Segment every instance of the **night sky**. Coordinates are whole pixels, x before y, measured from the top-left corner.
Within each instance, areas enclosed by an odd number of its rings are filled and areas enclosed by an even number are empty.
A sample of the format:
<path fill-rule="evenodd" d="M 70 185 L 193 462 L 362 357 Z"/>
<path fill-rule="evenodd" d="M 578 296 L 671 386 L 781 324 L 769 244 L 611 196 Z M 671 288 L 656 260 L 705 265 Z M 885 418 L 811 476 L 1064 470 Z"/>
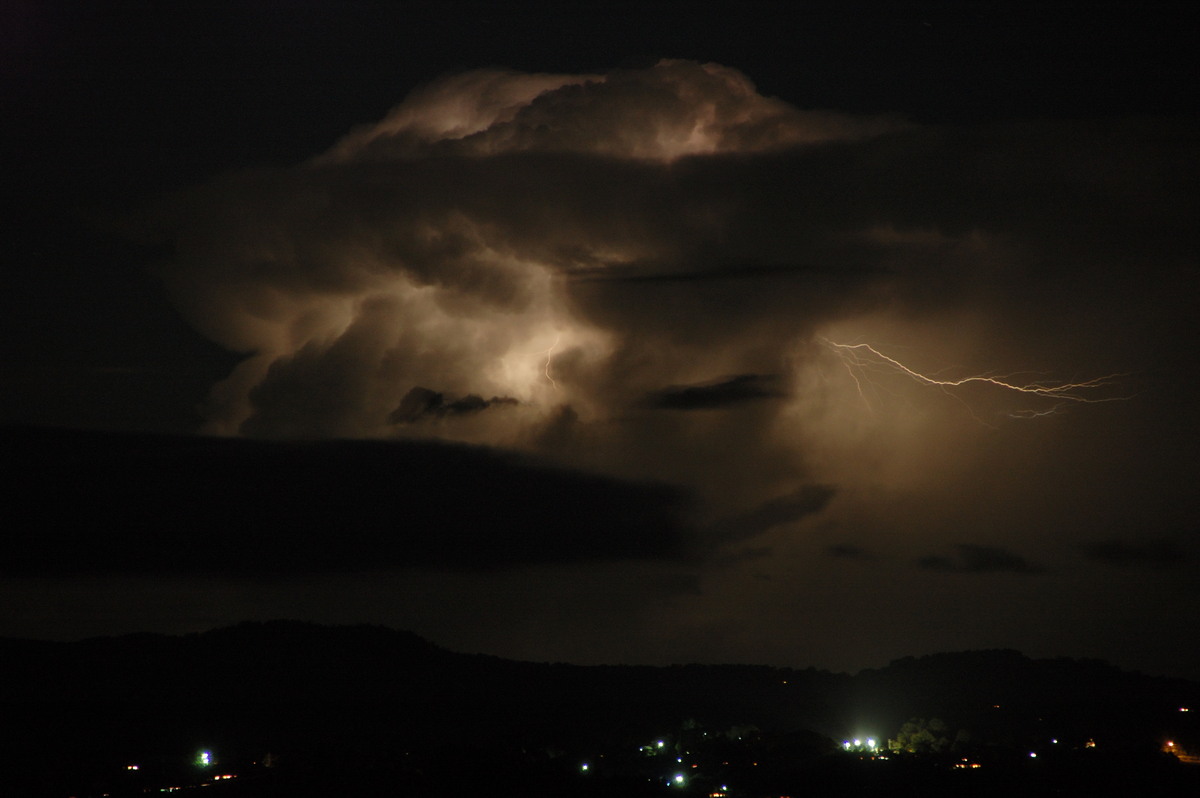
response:
<path fill-rule="evenodd" d="M 1200 123 L 1196 29 L 1179 4 L 913 3 L 539 4 L 302 2 L 73 4 L 17 1 L 2 11 L 4 184 L 16 206 L 7 223 L 0 401 L 18 498 L 4 512 L 8 549 L 0 559 L 0 635 L 61 639 L 139 631 L 185 632 L 275 617 L 408 628 L 445 647 L 526 659 L 591 663 L 743 662 L 858 670 L 910 654 L 1011 647 L 1033 656 L 1097 657 L 1148 672 L 1200 678 L 1196 382 Z"/>

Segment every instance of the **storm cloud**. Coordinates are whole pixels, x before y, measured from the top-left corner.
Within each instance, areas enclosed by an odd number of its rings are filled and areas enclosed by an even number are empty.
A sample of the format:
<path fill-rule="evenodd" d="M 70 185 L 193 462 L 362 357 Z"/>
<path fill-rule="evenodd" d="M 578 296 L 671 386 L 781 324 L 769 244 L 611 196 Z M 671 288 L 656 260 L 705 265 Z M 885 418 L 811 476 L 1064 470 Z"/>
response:
<path fill-rule="evenodd" d="M 1199 290 L 1195 221 L 1200 215 L 1195 121 L 1124 118 L 994 121 L 959 127 L 799 106 L 758 92 L 748 76 L 726 66 L 668 59 L 649 67 L 585 74 L 537 74 L 490 68 L 451 75 L 416 90 L 376 124 L 361 126 L 302 163 L 232 172 L 178 194 L 142 215 L 138 234 L 165 253 L 155 271 L 181 313 L 200 332 L 244 359 L 208 394 L 206 431 L 263 440 L 380 439 L 399 446 L 406 469 L 423 471 L 414 447 L 461 445 L 462 479 L 487 482 L 492 472 L 542 485 L 527 496 L 487 505 L 510 526 L 493 538 L 481 516 L 454 520 L 455 534 L 419 555 L 406 543 L 390 561 L 448 568 L 455 549 L 471 567 L 627 559 L 674 568 L 655 590 L 653 604 L 628 595 L 629 614 L 655 613 L 646 629 L 675 628 L 678 638 L 778 640 L 777 606 L 805 607 L 848 592 L 877 585 L 861 574 L 884 571 L 912 592 L 932 590 L 931 572 L 1047 575 L 1035 581 L 1060 591 L 1063 560 L 1130 529 L 1186 529 L 1198 510 L 1189 474 L 1195 451 L 1183 430 L 1194 406 L 1195 383 L 1181 377 L 1178 353 L 1200 346 L 1192 305 Z M 525 529 L 510 505 L 566 507 L 571 490 L 552 490 L 557 472 L 572 484 L 613 489 L 615 510 L 552 514 Z M 532 574 L 523 569 L 528 606 L 578 582 L 578 571 Z M 996 578 L 997 590 L 977 612 L 1007 618 L 1018 587 Z M 1091 385 L 1072 400 L 1014 386 Z M 863 608 L 885 638 L 894 626 L 874 608 Z M 598 584 L 586 605 L 602 608 L 609 596 Z M 1066 617 L 1057 628 L 1087 633 Z"/>
<path fill-rule="evenodd" d="M 211 395 L 207 408 L 210 431 L 272 437 L 385 435 L 388 416 L 415 384 L 456 396 L 513 397 L 526 407 L 503 426 L 533 433 L 557 407 L 569 406 L 587 420 L 611 418 L 647 395 L 668 406 L 784 393 L 822 364 L 817 335 L 835 329 L 957 324 L 948 360 L 1003 323 L 1012 347 L 1103 312 L 1130 267 L 1161 288 L 1182 288 L 1195 199 L 1182 188 L 1188 168 L 1178 145 L 1186 131 L 1110 122 L 1086 131 L 1072 125 L 1009 125 L 964 132 L 922 127 L 896 119 L 804 110 L 757 93 L 747 78 L 729 67 L 666 60 L 650 68 L 595 75 L 545 75 L 496 70 L 458 74 L 416 91 L 381 122 L 353 131 L 324 154 L 296 166 L 234 173 L 187 193 L 149 216 L 145 229 L 174 250 L 158 271 L 182 310 L 198 329 L 247 358 Z M 1044 359 L 1024 365 L 1004 351 L 1002 368 L 1048 368 L 1052 357 L 1079 357 L 1060 335 Z M 496 433 L 477 424 L 439 435 L 486 443 Z M 718 389 L 728 375 L 776 375 L 753 391 L 749 376 Z M 1071 368 L 1122 366 L 1086 360 Z"/>

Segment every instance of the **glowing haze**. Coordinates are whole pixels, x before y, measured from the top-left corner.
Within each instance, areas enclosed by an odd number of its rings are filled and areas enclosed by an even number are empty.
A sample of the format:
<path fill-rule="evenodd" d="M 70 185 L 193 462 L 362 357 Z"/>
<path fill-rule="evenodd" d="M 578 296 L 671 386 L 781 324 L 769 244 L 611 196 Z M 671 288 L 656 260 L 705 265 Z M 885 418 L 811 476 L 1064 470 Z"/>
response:
<path fill-rule="evenodd" d="M 415 91 L 377 124 L 358 128 L 306 163 L 230 174 L 176 197 L 147 223 L 174 250 L 159 271 L 180 309 L 198 330 L 246 359 L 212 391 L 205 410 L 209 432 L 260 437 L 436 438 L 518 450 L 561 466 L 683 487 L 694 498 L 691 560 L 616 564 L 601 579 L 566 566 L 509 572 L 468 583 L 455 574 L 423 574 L 404 583 L 411 596 L 455 596 L 463 610 L 441 628 L 499 653 L 545 657 L 545 638 L 587 616 L 595 634 L 564 641 L 561 659 L 649 658 L 656 645 L 678 659 L 725 644 L 741 659 L 804 661 L 794 639 L 819 633 L 840 664 L 856 656 L 971 645 L 1010 645 L 1036 652 L 1028 584 L 1039 579 L 1045 622 L 1083 654 L 1101 631 L 1075 622 L 1117 602 L 1089 546 L 1163 538 L 1189 552 L 1188 502 L 1165 501 L 1148 521 L 1144 504 L 1179 494 L 1179 478 L 1147 453 L 1119 463 L 1104 455 L 1129 440 L 1169 434 L 1148 406 L 1173 400 L 1150 385 L 1166 366 L 1153 342 L 1185 316 L 1197 285 L 1191 241 L 1197 203 L 1179 174 L 1195 174 L 1179 131 L 1128 122 L 1024 123 L 956 130 L 798 107 L 763 95 L 735 68 L 663 60 L 651 67 L 582 76 L 487 70 L 452 75 Z M 946 600 L 960 578 L 992 581 L 920 640 L 898 638 L 896 618 Z M 491 601 L 530 625 L 490 639 L 471 609 Z M 860 624 L 832 641 L 830 596 L 842 594 Z M 1054 581 L 1057 566 L 1087 561 L 1090 576 Z M 548 609 L 533 597 L 557 591 L 576 614 Z M 989 618 L 988 635 L 973 635 L 972 616 Z M 421 628 L 399 609 L 390 622 Z M 879 601 L 881 579 L 898 601 Z M 870 602 L 854 593 L 875 585 Z"/>

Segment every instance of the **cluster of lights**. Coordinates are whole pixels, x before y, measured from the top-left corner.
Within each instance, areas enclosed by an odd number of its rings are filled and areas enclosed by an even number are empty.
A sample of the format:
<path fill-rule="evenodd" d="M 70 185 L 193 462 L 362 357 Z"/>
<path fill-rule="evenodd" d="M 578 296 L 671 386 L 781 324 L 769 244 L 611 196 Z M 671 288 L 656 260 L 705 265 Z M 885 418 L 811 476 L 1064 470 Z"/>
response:
<path fill-rule="evenodd" d="M 877 741 L 873 738 L 869 738 L 864 742 L 860 737 L 853 740 L 844 740 L 842 745 L 845 751 L 867 751 L 874 752 L 878 751 L 878 746 Z"/>
<path fill-rule="evenodd" d="M 656 755 L 659 751 L 665 747 L 665 740 L 658 740 L 650 745 L 643 746 L 639 749 L 645 754 L 650 755 Z"/>

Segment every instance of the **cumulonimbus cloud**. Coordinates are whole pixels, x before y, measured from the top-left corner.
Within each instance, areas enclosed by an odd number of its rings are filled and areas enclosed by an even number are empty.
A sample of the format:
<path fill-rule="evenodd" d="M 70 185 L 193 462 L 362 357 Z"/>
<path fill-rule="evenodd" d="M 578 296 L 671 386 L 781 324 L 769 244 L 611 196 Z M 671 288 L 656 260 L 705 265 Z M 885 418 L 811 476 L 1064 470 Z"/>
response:
<path fill-rule="evenodd" d="M 1131 269 L 1156 298 L 1156 319 L 1183 318 L 1196 205 L 1179 128 L 1126 122 L 1001 125 L 968 130 L 922 127 L 891 117 L 808 110 L 759 93 L 748 78 L 730 67 L 670 60 L 649 67 L 575 76 L 482 70 L 447 77 L 414 92 L 379 123 L 358 129 L 304 164 L 231 173 L 184 193 L 146 216 L 148 231 L 172 250 L 158 271 L 180 310 L 202 333 L 246 358 L 208 396 L 208 431 L 268 438 L 424 437 L 513 448 L 600 473 L 686 485 L 710 505 L 702 529 L 720 529 L 720 519 L 748 518 L 780 496 L 822 496 L 800 515 L 824 512 L 848 480 L 913 485 L 938 493 L 967 515 L 973 485 L 950 488 L 976 453 L 939 427 L 939 413 L 913 408 L 892 384 L 864 385 L 819 340 L 829 334 L 862 335 L 867 326 L 927 344 L 921 368 L 931 372 L 965 360 L 974 369 L 1037 370 L 1070 355 L 1071 374 L 1112 374 L 1133 353 L 1153 352 L 1154 329 L 1131 325 L 1119 336 L 1104 314 L 1121 310 Z M 986 428 L 1007 410 L 931 392 L 967 423 Z M 982 549 L 944 565 L 969 570 L 1013 568 Z"/>
<path fill-rule="evenodd" d="M 210 397 L 210 430 L 272 436 L 375 434 L 412 386 L 455 395 L 510 396 L 533 408 L 564 405 L 603 414 L 614 393 L 631 399 L 641 387 L 625 372 L 631 329 L 623 313 L 641 313 L 636 296 L 613 318 L 612 288 L 573 282 L 573 276 L 626 276 L 641 263 L 655 262 L 668 274 L 747 273 L 769 256 L 786 255 L 776 273 L 810 280 L 794 257 L 751 231 L 735 234 L 726 254 L 700 251 L 719 231 L 747 214 L 735 162 L 711 161 L 875 137 L 904 127 L 898 120 L 806 111 L 757 93 L 747 77 L 724 66 L 665 60 L 650 68 L 597 75 L 544 75 L 488 70 L 452 76 L 415 92 L 380 123 L 351 133 L 327 153 L 297 167 L 233 174 L 181 197 L 164 223 L 177 253 L 162 273 L 182 309 L 204 333 L 249 357 Z M 729 296 L 729 310 L 758 316 L 761 301 Z M 717 375 L 670 369 L 679 382 L 697 382 Z M 691 325 L 683 308 L 663 321 Z M 689 302 L 708 303 L 702 292 Z"/>

